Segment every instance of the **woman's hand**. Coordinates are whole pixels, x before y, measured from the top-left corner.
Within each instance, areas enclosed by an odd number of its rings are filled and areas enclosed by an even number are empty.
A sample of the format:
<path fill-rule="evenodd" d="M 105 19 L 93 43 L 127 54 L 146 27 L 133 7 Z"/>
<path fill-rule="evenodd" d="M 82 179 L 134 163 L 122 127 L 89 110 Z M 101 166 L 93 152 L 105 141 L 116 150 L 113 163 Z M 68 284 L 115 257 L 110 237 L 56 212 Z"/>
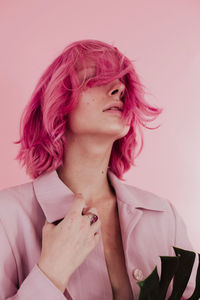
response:
<path fill-rule="evenodd" d="M 63 220 L 57 225 L 46 222 L 42 230 L 42 249 L 40 258 L 38 262 L 38 266 L 55 285 L 64 293 L 68 281 L 71 275 L 81 264 L 89 254 L 96 246 L 99 242 L 100 236 L 98 231 L 100 227 L 101 223 L 99 219 L 90 226 L 90 219 L 86 214 L 82 215 L 83 208 L 85 207 L 85 200 L 81 194 L 76 194 L 75 197 L 74 202 L 70 210 Z M 91 208 L 87 213 L 97 214 L 96 208 Z"/>

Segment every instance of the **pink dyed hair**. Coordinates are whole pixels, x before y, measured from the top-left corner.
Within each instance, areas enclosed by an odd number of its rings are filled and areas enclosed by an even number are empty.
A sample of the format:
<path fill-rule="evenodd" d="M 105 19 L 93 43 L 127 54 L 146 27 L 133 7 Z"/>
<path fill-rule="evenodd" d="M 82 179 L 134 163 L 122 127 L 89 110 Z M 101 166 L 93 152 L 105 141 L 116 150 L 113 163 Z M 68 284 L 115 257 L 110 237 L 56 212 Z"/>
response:
<path fill-rule="evenodd" d="M 110 159 L 108 167 L 119 179 L 123 180 L 122 175 L 134 165 L 134 160 L 141 153 L 143 146 L 143 139 L 142 126 L 149 129 L 155 129 L 160 127 L 150 128 L 145 125 L 145 122 L 151 122 L 162 112 L 161 108 L 152 107 L 144 98 L 144 87 L 140 81 L 138 76 L 131 61 L 125 56 L 115 47 L 104 42 L 96 40 L 89 39 L 76 41 L 68 45 L 62 52 L 47 68 L 39 80 L 26 107 L 25 107 L 20 120 L 20 139 L 13 144 L 21 144 L 19 152 L 15 159 L 24 166 L 26 166 L 26 174 L 35 179 L 43 173 L 55 170 L 63 164 L 64 145 L 66 146 L 65 130 L 68 128 L 68 113 L 75 108 L 82 90 L 94 86 L 105 84 L 118 78 L 125 84 L 124 101 L 124 110 L 122 116 L 123 119 L 130 124 L 130 129 L 126 136 L 115 141 L 112 148 Z M 94 61 L 96 68 L 96 72 L 95 76 L 89 78 L 85 78 L 81 84 L 79 81 L 76 71 L 80 65 L 86 66 L 88 59 Z M 137 137 L 141 136 L 141 145 L 136 156 Z"/>

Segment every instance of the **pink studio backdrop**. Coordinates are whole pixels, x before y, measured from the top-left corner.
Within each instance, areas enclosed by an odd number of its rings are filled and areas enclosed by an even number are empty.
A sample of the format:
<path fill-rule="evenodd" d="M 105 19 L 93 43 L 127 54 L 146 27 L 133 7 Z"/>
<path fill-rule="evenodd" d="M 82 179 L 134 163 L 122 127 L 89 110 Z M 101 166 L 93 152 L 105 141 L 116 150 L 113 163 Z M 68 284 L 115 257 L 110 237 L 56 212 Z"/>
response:
<path fill-rule="evenodd" d="M 0 125 L 1 144 L 0 151 L 0 189 L 27 182 L 31 180 L 15 159 L 19 147 L 12 142 L 19 138 L 19 122 L 22 111 L 28 101 L 37 81 L 44 70 L 68 43 L 81 39 L 89 38 L 102 40 L 109 43 L 113 43 L 126 55 L 131 59 L 136 60 L 135 66 L 143 84 L 147 87 L 146 99 L 156 105 L 165 108 L 162 116 L 150 126 L 161 124 L 161 128 L 154 130 L 144 130 L 144 147 L 142 153 L 136 160 L 136 166 L 126 173 L 124 177 L 128 183 L 153 192 L 170 200 L 174 204 L 186 223 L 191 241 L 196 251 L 200 253 L 200 220 L 199 216 L 200 208 L 200 0 L 165 1 L 157 0 L 150 1 L 140 0 L 95 1 L 33 0 L 17 0 L 13 1 L 1 0 L 0 5 L 0 33 L 1 37 L 0 60 L 0 92 L 1 96 Z"/>

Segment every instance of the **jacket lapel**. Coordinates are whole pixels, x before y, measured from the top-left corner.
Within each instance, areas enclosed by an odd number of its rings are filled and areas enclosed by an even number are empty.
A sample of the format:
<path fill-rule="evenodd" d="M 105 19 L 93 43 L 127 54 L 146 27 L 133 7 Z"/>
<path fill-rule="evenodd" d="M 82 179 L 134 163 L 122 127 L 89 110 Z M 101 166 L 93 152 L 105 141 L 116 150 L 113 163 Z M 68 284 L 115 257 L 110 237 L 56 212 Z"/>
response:
<path fill-rule="evenodd" d="M 74 194 L 61 180 L 58 176 L 57 171 L 53 171 L 41 175 L 33 181 L 33 185 L 36 197 L 39 203 L 48 222 L 52 223 L 61 219 L 64 218 L 67 213 L 70 209 L 73 203 L 74 198 Z"/>
<path fill-rule="evenodd" d="M 134 256 L 132 251 L 138 246 L 134 244 L 136 240 L 134 231 L 139 222 L 142 222 L 142 217 L 145 210 L 155 211 L 162 212 L 167 210 L 167 206 L 166 202 L 160 200 L 160 198 L 154 194 L 150 192 L 142 190 L 134 186 L 130 185 L 124 183 L 116 177 L 113 173 L 109 172 L 109 178 L 115 190 L 117 198 L 118 212 L 120 224 L 122 240 L 124 252 L 126 267 L 129 278 L 130 283 L 135 297 L 138 297 L 139 287 L 137 281 L 134 276 L 134 271 L 137 267 L 138 262 Z"/>

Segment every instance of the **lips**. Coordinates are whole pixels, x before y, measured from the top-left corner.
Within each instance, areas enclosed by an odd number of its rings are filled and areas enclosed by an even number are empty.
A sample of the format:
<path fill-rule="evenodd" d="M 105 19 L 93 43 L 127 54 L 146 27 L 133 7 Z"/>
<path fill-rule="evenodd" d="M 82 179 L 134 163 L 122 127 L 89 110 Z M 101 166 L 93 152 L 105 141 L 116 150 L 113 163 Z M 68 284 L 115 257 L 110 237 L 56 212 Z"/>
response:
<path fill-rule="evenodd" d="M 121 111 L 122 113 L 122 106 L 115 105 L 111 105 L 109 106 L 103 110 L 103 112 L 108 110 L 112 110 Z"/>
<path fill-rule="evenodd" d="M 122 112 L 122 110 L 118 107 L 112 107 L 110 108 L 109 108 L 103 111 L 103 112 L 106 111 L 110 110 L 111 111 L 118 111 Z"/>
<path fill-rule="evenodd" d="M 113 101 L 109 103 L 108 103 L 106 107 L 104 108 L 103 112 L 109 110 L 114 110 L 114 109 L 122 112 L 123 110 L 124 103 L 120 101 Z"/>

